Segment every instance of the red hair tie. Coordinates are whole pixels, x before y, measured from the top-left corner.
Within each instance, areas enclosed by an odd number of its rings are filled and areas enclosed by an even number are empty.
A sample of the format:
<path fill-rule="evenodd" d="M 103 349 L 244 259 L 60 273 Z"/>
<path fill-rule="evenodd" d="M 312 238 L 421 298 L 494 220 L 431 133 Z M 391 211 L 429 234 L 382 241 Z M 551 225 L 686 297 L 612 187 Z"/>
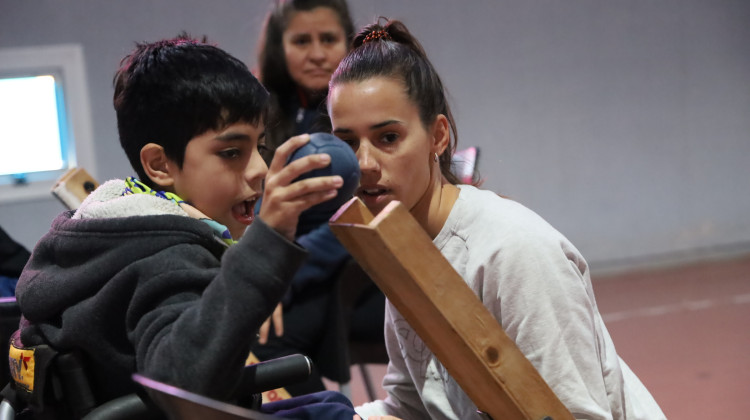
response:
<path fill-rule="evenodd" d="M 392 39 L 390 35 L 384 30 L 380 29 L 382 30 L 374 30 L 369 33 L 365 38 L 362 43 L 365 44 L 365 43 L 379 39 L 390 40 Z"/>

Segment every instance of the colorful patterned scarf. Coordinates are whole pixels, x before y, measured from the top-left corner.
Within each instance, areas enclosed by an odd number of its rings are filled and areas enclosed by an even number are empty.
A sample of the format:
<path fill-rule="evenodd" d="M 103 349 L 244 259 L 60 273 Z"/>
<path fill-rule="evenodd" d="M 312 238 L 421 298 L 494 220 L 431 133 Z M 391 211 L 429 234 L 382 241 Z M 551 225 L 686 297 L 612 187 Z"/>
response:
<path fill-rule="evenodd" d="M 228 229 L 223 225 L 207 217 L 198 211 L 187 202 L 174 193 L 162 191 L 157 191 L 152 189 L 134 177 L 127 177 L 125 181 L 125 189 L 122 195 L 147 194 L 171 201 L 182 208 L 186 213 L 192 217 L 202 221 L 210 226 L 214 232 L 215 236 L 227 245 L 231 245 L 237 242 L 232 238 Z"/>

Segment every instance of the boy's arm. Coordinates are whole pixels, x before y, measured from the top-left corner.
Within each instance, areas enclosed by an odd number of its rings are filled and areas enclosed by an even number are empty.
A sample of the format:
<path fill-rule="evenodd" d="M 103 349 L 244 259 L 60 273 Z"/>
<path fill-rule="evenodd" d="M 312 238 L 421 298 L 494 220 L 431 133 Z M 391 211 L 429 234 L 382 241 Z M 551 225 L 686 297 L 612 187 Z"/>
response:
<path fill-rule="evenodd" d="M 292 152 L 309 141 L 309 135 L 301 135 L 290 139 L 277 149 L 267 174 L 260 214 L 237 244 L 230 247 L 223 255 L 220 268 L 215 268 L 215 257 L 197 245 L 187 244 L 172 247 L 138 265 L 148 272 L 153 267 L 167 266 L 155 278 L 152 274 L 139 276 L 149 280 L 140 285 L 144 297 L 134 299 L 139 308 L 129 313 L 128 325 L 133 326 L 132 339 L 136 346 L 137 370 L 145 375 L 205 395 L 222 399 L 230 398 L 239 381 L 240 372 L 258 330 L 271 313 L 288 287 L 290 280 L 304 259 L 305 251 L 292 242 L 300 213 L 312 206 L 335 196 L 343 181 L 340 176 L 316 177 L 293 182 L 304 173 L 330 164 L 329 155 L 310 155 L 285 164 Z"/>
<path fill-rule="evenodd" d="M 270 314 L 288 286 L 289 281 L 305 257 L 304 250 L 287 240 L 261 221 L 255 221 L 240 241 L 225 252 L 219 268 L 214 257 L 204 248 L 194 244 L 173 246 L 136 264 L 139 277 L 147 280 L 140 283 L 128 313 L 128 325 L 130 337 L 136 348 L 137 370 L 146 376 L 201 394 L 222 399 L 232 398 L 244 363 L 259 327 Z M 158 275 L 154 275 L 154 267 L 159 267 Z"/>

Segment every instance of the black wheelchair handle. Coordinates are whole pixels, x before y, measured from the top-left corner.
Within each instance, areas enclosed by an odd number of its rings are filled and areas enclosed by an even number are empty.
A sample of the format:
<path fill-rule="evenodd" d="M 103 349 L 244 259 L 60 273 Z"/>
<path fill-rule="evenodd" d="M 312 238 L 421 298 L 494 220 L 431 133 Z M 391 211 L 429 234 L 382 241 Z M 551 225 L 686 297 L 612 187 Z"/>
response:
<path fill-rule="evenodd" d="M 308 357 L 300 354 L 292 354 L 294 355 L 285 356 L 251 365 L 245 367 L 242 375 L 240 388 L 243 395 L 260 393 L 285 386 L 302 382 L 308 379 L 312 371 L 313 363 Z"/>

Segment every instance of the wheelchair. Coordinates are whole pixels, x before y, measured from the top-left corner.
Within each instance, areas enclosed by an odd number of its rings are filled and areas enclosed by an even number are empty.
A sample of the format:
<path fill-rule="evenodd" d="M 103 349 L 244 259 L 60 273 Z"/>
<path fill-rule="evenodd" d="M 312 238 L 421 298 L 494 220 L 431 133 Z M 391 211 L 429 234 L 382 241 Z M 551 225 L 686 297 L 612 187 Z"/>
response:
<path fill-rule="evenodd" d="M 16 330 L 10 337 L 7 357 L 11 378 L 1 393 L 0 420 L 65 420 L 70 419 L 101 420 L 160 419 L 169 418 L 174 420 L 185 418 L 174 411 L 174 404 L 167 404 L 164 395 L 163 389 L 178 389 L 138 375 L 133 376 L 134 384 L 140 391 L 104 402 L 97 401 L 89 376 L 86 371 L 86 360 L 77 352 L 60 352 L 47 345 L 25 347 L 20 344 L 20 330 Z M 260 420 L 274 418 L 256 411 L 261 406 L 263 392 L 306 380 L 312 370 L 312 362 L 308 357 L 297 354 L 246 366 L 243 372 L 240 387 L 245 397 L 237 401 L 238 405 L 212 400 L 204 397 L 196 401 L 214 401 L 214 406 L 241 412 L 246 417 L 234 417 Z M 0 303 L 0 313 L 21 319 L 15 299 L 3 299 Z M 221 410 L 206 418 L 224 418 Z M 194 395 L 181 390 L 179 396 Z M 156 395 L 156 403 L 152 399 Z"/>

